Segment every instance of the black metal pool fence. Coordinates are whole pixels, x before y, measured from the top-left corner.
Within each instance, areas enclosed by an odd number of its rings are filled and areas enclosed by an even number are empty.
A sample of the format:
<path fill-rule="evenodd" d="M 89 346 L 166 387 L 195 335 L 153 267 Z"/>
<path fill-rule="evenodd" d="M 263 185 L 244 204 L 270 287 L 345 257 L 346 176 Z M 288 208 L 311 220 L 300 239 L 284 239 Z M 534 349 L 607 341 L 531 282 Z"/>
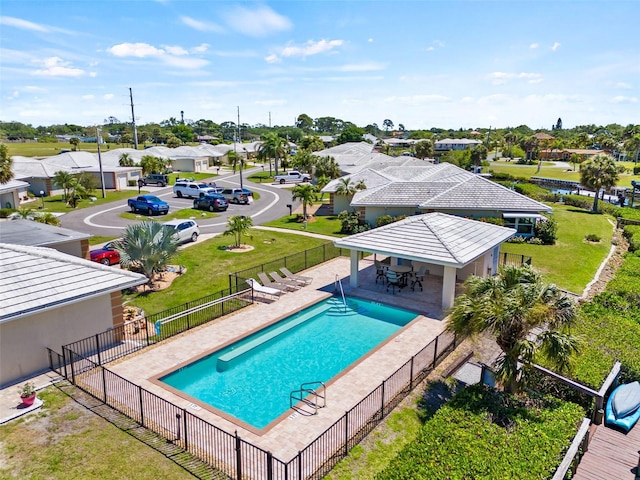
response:
<path fill-rule="evenodd" d="M 456 336 L 448 332 L 443 332 L 415 355 L 308 445 L 288 461 L 277 458 L 269 452 L 241 438 L 237 432 L 227 432 L 192 413 L 114 373 L 105 367 L 77 353 L 67 346 L 63 347 L 62 357 L 50 351 L 50 357 L 70 382 L 110 407 L 124 414 L 142 426 L 158 434 L 233 479 L 268 479 L 287 480 L 320 479 L 386 417 L 456 346 Z"/>

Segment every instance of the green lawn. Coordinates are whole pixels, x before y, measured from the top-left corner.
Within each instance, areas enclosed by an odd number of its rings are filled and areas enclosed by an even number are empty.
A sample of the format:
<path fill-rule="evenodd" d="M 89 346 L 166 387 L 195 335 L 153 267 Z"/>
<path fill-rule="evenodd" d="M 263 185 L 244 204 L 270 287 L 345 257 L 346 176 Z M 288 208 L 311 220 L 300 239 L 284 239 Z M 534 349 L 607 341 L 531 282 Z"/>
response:
<path fill-rule="evenodd" d="M 169 288 L 160 292 L 131 294 L 125 297 L 131 304 L 144 309 L 147 314 L 156 313 L 229 287 L 228 274 L 274 260 L 298 252 L 316 247 L 330 241 L 292 234 L 251 229 L 250 236 L 243 239 L 243 243 L 253 246 L 254 250 L 238 253 L 227 251 L 223 248 L 233 243 L 233 236 L 221 236 L 204 241 L 200 240 L 195 244 L 181 250 L 170 263 L 187 267 L 187 273 L 177 278 Z"/>
<path fill-rule="evenodd" d="M 0 459 L 0 478 L 45 479 L 77 479 L 96 480 L 129 478 L 138 480 L 167 478 L 179 480 L 193 480 L 195 477 L 162 453 L 162 446 L 167 444 L 165 439 L 157 439 L 158 450 L 151 448 L 139 440 L 132 434 L 103 419 L 52 385 L 38 394 L 44 403 L 39 411 L 0 426 Z"/>
<path fill-rule="evenodd" d="M 563 180 L 576 181 L 580 181 L 580 174 L 576 165 L 576 170 L 567 171 L 566 169 L 553 166 L 543 166 L 538 172 L 537 165 L 521 165 L 505 163 L 500 162 L 499 164 L 493 163 L 488 167 L 483 168 L 484 172 L 506 173 L 518 177 L 529 178 L 533 176 Z M 621 174 L 617 186 L 631 187 L 631 180 L 637 179 L 637 175 L 635 176 L 629 173 Z M 627 168 L 630 168 L 626 165 L 630 163 L 632 169 L 633 164 L 629 162 L 619 162 Z"/>
<path fill-rule="evenodd" d="M 515 253 L 531 256 L 533 266 L 540 271 L 548 282 L 557 284 L 561 288 L 580 294 L 586 286 L 592 279 L 600 264 L 609 252 L 613 231 L 608 216 L 599 214 L 595 215 L 583 210 L 560 204 L 552 204 L 554 217 L 558 224 L 558 239 L 555 245 L 538 245 L 505 243 L 501 248 L 501 252 Z M 602 240 L 598 243 L 585 242 L 584 237 L 589 234 L 598 235 Z"/>
<path fill-rule="evenodd" d="M 119 215 L 122 218 L 130 220 L 142 221 L 147 220 L 160 221 L 162 222 L 174 219 L 188 219 L 192 218 L 197 221 L 203 219 L 210 219 L 220 217 L 219 213 L 212 212 L 190 208 L 184 208 L 176 211 L 170 212 L 166 215 L 156 215 L 152 216 L 146 215 L 140 213 L 124 212 Z"/>
<path fill-rule="evenodd" d="M 126 191 L 106 191 L 106 198 L 102 198 L 102 194 L 101 190 L 95 190 L 92 196 L 97 200 L 84 199 L 78 202 L 75 210 L 100 205 L 111 202 L 122 201 L 125 205 L 127 199 L 137 196 L 137 192 L 125 190 Z M 74 209 L 68 206 L 64 200 L 62 195 L 54 195 L 49 197 L 44 197 L 44 209 L 39 208 L 42 204 L 40 198 L 33 202 L 29 208 L 44 212 L 66 213 L 74 211 Z M 141 194 L 145 194 L 150 192 L 143 190 Z"/>
<path fill-rule="evenodd" d="M 286 216 L 274 221 L 265 223 L 262 225 L 299 231 L 303 231 L 339 237 L 343 237 L 347 235 L 340 233 L 341 227 L 341 221 L 335 216 L 315 216 L 311 221 L 307 222 L 305 229 L 304 222 L 300 221 L 301 216 L 295 215 Z"/>

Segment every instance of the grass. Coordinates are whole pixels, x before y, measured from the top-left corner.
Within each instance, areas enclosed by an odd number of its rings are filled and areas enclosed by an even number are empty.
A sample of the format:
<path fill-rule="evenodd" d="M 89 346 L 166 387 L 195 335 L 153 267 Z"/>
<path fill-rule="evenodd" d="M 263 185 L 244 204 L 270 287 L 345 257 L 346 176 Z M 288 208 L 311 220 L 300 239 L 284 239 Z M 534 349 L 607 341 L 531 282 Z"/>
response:
<path fill-rule="evenodd" d="M 285 256 L 321 245 L 329 242 L 325 240 L 292 234 L 251 229 L 249 237 L 245 237 L 243 243 L 253 246 L 253 250 L 242 253 L 229 252 L 223 249 L 233 243 L 233 236 L 225 236 L 215 237 L 206 241 L 200 241 L 183 249 L 172 259 L 171 264 L 185 265 L 187 273 L 175 279 L 170 288 L 157 292 L 129 294 L 125 297 L 131 304 L 144 309 L 147 314 L 156 313 L 206 295 L 229 287 L 228 274 L 274 260 Z"/>
<path fill-rule="evenodd" d="M 576 170 L 566 171 L 566 169 L 554 166 L 550 167 L 543 166 L 539 172 L 537 165 L 525 165 L 509 164 L 500 162 L 499 164 L 493 163 L 488 167 L 484 169 L 489 172 L 504 173 L 519 177 L 529 178 L 533 176 L 563 180 L 576 181 L 580 181 L 580 173 L 577 166 Z M 617 185 L 623 187 L 631 187 L 631 181 L 637 177 L 631 174 L 626 173 L 621 175 Z M 626 165 L 629 163 L 633 169 L 633 164 L 629 162 L 619 162 L 627 168 L 630 168 Z"/>
<path fill-rule="evenodd" d="M 298 231 L 302 231 L 338 237 L 343 237 L 347 235 L 340 233 L 341 227 L 341 221 L 335 216 L 315 216 L 311 222 L 307 222 L 306 229 L 303 222 L 300 220 L 302 216 L 294 215 L 288 215 L 279 219 L 262 224 L 268 226 L 293 230 Z"/>
<path fill-rule="evenodd" d="M 89 239 L 90 243 L 90 245 L 94 246 L 95 245 L 100 245 L 107 242 L 115 239 L 120 237 L 108 236 L 100 236 L 96 235 L 94 236 L 93 236 Z"/>
<path fill-rule="evenodd" d="M 607 216 L 599 214 L 594 215 L 584 210 L 560 204 L 553 204 L 553 215 L 558 224 L 558 238 L 555 245 L 540 245 L 504 243 L 500 251 L 531 256 L 533 266 L 544 275 L 545 281 L 557 284 L 560 288 L 577 293 L 581 293 L 592 278 L 609 251 L 613 234 L 613 228 Z M 602 240 L 598 243 L 592 243 L 584 241 L 585 237 L 590 234 L 598 235 Z"/>
<path fill-rule="evenodd" d="M 162 222 L 174 219 L 192 219 L 196 220 L 203 219 L 210 219 L 220 217 L 220 214 L 191 208 L 186 208 L 171 212 L 166 215 L 154 215 L 150 216 L 139 213 L 128 212 L 124 212 L 119 215 L 123 219 L 139 221 L 147 220 L 162 221 Z"/>
<path fill-rule="evenodd" d="M 0 459 L 0 478 L 36 478 L 59 479 L 80 478 L 91 480 L 134 478 L 138 480 L 164 478 L 191 480 L 195 477 L 159 451 L 149 447 L 132 435 L 96 415 L 92 411 L 77 403 L 58 388 L 52 386 L 39 392 L 39 397 L 45 403 L 39 411 L 0 426 Z M 167 444 L 163 441 L 159 445 Z"/>
<path fill-rule="evenodd" d="M 84 208 L 91 207 L 118 201 L 125 201 L 135 195 L 132 191 L 106 191 L 106 198 L 103 198 L 100 190 L 93 192 L 93 196 L 97 200 L 84 199 L 77 203 L 76 210 L 67 205 L 63 198 L 63 194 L 44 197 L 44 209 L 39 208 L 42 204 L 40 199 L 37 199 L 29 208 L 43 212 L 61 213 L 65 213 Z M 142 194 L 150 192 L 143 191 Z"/>

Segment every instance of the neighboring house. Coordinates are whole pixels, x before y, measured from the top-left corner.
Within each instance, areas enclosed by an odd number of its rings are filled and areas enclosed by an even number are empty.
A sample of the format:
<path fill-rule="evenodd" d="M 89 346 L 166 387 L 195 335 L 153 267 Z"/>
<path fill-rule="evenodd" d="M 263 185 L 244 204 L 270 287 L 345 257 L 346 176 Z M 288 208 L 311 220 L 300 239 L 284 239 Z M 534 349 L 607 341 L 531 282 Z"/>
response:
<path fill-rule="evenodd" d="M 0 208 L 18 208 L 24 204 L 30 202 L 31 200 L 28 195 L 29 183 L 19 180 L 12 179 L 6 183 L 0 183 Z"/>
<path fill-rule="evenodd" d="M 570 161 L 572 156 L 575 154 L 579 156 L 584 160 L 587 160 L 598 154 L 605 154 L 604 150 L 584 149 L 564 149 L 559 152 L 554 152 L 557 153 L 559 158 L 565 161 Z"/>
<path fill-rule="evenodd" d="M 453 150 L 467 150 L 481 144 L 482 142 L 478 140 L 466 139 L 467 138 L 459 139 L 453 139 L 447 138 L 434 142 L 434 150 L 437 152 L 443 152 Z"/>
<path fill-rule="evenodd" d="M 333 157 L 344 174 L 354 173 L 369 166 L 374 163 L 379 164 L 383 162 L 397 162 L 396 158 L 385 154 L 374 151 L 374 145 L 367 142 L 349 142 L 337 146 L 314 152 L 313 155 L 317 157 Z"/>
<path fill-rule="evenodd" d="M 410 149 L 416 145 L 420 140 L 415 139 L 395 138 L 389 138 L 382 141 L 384 144 L 388 145 L 393 149 Z"/>
<path fill-rule="evenodd" d="M 16 219 L 2 222 L 0 229 L 0 243 L 28 246 L 49 247 L 66 254 L 86 259 L 90 259 L 89 250 L 89 239 L 91 235 L 56 226 L 40 223 L 32 220 L 24 219 Z"/>
<path fill-rule="evenodd" d="M 12 384 L 48 369 L 49 365 L 47 347 L 59 352 L 60 346 L 108 329 L 123 322 L 122 290 L 146 283 L 148 279 L 143 275 L 95 263 L 48 248 L 0 243 L 0 270 L 4 273 L 0 278 L 0 355 L 0 387 Z"/>
<path fill-rule="evenodd" d="M 439 212 L 472 218 L 493 217 L 503 218 L 508 225 L 516 229 L 521 236 L 532 236 L 535 222 L 544 218 L 541 212 L 551 212 L 551 208 L 483 177 L 469 172 L 449 163 L 418 165 L 416 160 L 413 165 L 387 166 L 379 169 L 371 167 L 345 177 L 351 179 L 351 184 L 355 186 L 361 181 L 365 183 L 366 189 L 357 191 L 354 195 L 342 195 L 336 193 L 341 183 L 340 179 L 333 180 L 322 189 L 322 193 L 329 193 L 334 215 L 344 210 L 361 212 L 361 218 L 371 225 L 375 226 L 378 218 L 385 215 L 396 216 L 408 216 L 431 212 Z"/>
<path fill-rule="evenodd" d="M 515 230 L 491 224 L 440 213 L 430 213 L 410 217 L 400 221 L 334 241 L 336 247 L 350 250 L 351 267 L 350 272 L 350 286 L 356 289 L 359 285 L 358 273 L 358 263 L 361 252 L 392 257 L 392 262 L 404 264 L 411 263 L 414 272 L 425 266 L 429 274 L 441 277 L 443 285 L 441 307 L 445 310 L 452 307 L 454 302 L 456 282 L 463 281 L 472 274 L 482 277 L 491 275 L 498 271 L 500 245 L 516 234 Z"/>

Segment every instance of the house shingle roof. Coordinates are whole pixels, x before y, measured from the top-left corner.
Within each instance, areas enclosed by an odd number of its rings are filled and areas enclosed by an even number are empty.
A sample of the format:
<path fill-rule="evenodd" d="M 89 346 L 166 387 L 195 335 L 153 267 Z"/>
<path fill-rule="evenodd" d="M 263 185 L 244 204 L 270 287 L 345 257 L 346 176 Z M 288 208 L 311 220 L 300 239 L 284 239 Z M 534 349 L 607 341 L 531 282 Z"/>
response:
<path fill-rule="evenodd" d="M 0 323 L 16 319 L 23 316 L 48 310 L 55 307 L 96 296 L 110 293 L 146 283 L 148 278 L 139 274 L 103 265 L 59 252 L 49 248 L 17 245 L 0 243 L 0 297 Z"/>
<path fill-rule="evenodd" d="M 516 232 L 512 229 L 437 212 L 409 217 L 401 221 L 341 239 L 334 242 L 337 247 L 399 257 L 421 262 L 452 266 L 459 268 L 469 263 L 513 236 Z"/>

